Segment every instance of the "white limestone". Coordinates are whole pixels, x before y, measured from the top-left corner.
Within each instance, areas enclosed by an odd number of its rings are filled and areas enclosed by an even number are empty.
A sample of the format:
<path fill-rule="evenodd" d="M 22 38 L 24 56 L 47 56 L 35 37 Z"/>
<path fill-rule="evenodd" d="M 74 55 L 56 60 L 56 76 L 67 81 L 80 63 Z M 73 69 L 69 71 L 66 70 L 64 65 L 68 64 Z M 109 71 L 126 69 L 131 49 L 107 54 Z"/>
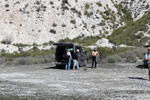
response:
<path fill-rule="evenodd" d="M 6 0 L 8 1 L 4 0 L 0 1 L 0 2 L 0 9 L 1 7 L 0 14 L 0 42 L 6 40 L 4 41 L 8 40 L 11 41 L 11 45 L 9 45 L 10 47 L 5 46 L 1 44 L 0 49 L 6 49 L 6 51 L 9 47 L 10 52 L 15 51 L 13 52 L 17 51 L 18 47 L 14 47 L 12 44 L 22 43 L 23 44 L 34 44 L 32 43 L 40 44 L 47 43 L 51 41 L 57 42 L 58 40 L 68 38 L 72 39 L 79 36 L 84 36 L 82 37 L 91 36 L 102 36 L 104 33 L 106 36 L 111 35 L 111 34 L 113 30 L 112 25 L 113 27 L 111 20 L 105 20 L 100 13 L 100 12 L 104 12 L 109 9 L 115 14 L 116 18 L 115 24 L 118 25 L 117 27 L 123 26 L 120 23 L 120 16 L 117 14 L 118 12 L 114 4 L 118 4 L 121 3 L 129 9 L 132 13 L 132 17 L 136 20 L 142 17 L 145 13 L 145 12 L 150 10 L 150 8 L 144 8 L 149 4 L 150 6 L 150 0 L 141 1 L 137 0 L 132 1 L 132 4 L 130 4 L 131 0 L 76 0 L 68 0 L 68 4 L 63 5 L 62 0 Z M 113 44 L 109 43 L 110 42 L 106 39 L 102 39 L 96 42 L 96 46 L 101 46 L 112 47 Z M 101 2 L 102 6 L 100 7 L 95 3 Z M 89 4 L 89 8 L 87 9 L 85 7 L 86 4 Z M 88 17 L 84 14 L 87 10 L 88 13 Z M 106 23 L 103 25 L 99 24 L 102 22 Z M 25 50 L 31 49 L 27 47 L 26 46 Z M 51 47 L 47 47 L 48 49 Z"/>

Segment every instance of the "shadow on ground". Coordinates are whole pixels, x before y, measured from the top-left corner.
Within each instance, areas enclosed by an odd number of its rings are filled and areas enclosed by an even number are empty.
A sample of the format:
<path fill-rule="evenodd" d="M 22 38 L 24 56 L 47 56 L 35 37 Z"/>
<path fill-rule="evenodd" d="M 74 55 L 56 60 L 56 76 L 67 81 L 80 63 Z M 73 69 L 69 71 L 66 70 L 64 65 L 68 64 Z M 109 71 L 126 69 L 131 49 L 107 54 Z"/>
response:
<path fill-rule="evenodd" d="M 136 66 L 136 68 L 147 69 L 148 67 L 144 65 L 140 65 Z"/>
<path fill-rule="evenodd" d="M 65 68 L 60 66 L 50 66 L 52 67 L 47 66 L 47 67 L 43 69 L 56 69 L 61 70 L 65 70 Z"/>
<path fill-rule="evenodd" d="M 140 77 L 127 77 L 130 79 L 142 80 L 147 80 L 149 79 L 145 79 Z"/>

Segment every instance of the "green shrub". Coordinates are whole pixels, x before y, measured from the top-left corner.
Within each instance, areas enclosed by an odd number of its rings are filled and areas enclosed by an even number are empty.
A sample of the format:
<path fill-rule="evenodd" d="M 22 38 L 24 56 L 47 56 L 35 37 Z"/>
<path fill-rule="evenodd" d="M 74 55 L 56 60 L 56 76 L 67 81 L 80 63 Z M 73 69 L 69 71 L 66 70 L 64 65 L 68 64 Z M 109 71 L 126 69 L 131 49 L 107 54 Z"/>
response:
<path fill-rule="evenodd" d="M 50 5 L 53 5 L 54 4 L 53 1 L 50 1 Z"/>
<path fill-rule="evenodd" d="M 76 21 L 75 20 L 71 20 L 70 23 L 75 24 L 76 24 Z"/>
<path fill-rule="evenodd" d="M 4 60 L 8 61 L 12 61 L 15 60 L 11 57 L 8 57 Z"/>
<path fill-rule="evenodd" d="M 121 4 L 119 5 L 115 4 L 116 9 L 117 7 L 118 13 L 121 17 L 120 21 L 121 19 L 121 24 L 122 22 L 129 23 L 133 21 L 133 19 L 131 13 L 130 11 L 129 13 L 129 9 L 128 11 L 126 7 L 123 8 Z M 121 14 L 124 13 L 124 15 Z"/>
<path fill-rule="evenodd" d="M 97 27 L 94 25 L 92 25 L 91 28 L 94 29 Z"/>
<path fill-rule="evenodd" d="M 134 22 L 131 22 L 129 23 L 125 26 L 119 28 L 113 31 L 112 35 L 111 35 L 108 37 L 110 41 L 111 42 L 118 45 L 122 44 L 134 46 L 138 46 L 143 45 L 143 41 L 145 44 L 145 39 L 146 41 L 148 40 L 144 38 L 143 37 L 141 41 L 138 41 L 139 37 L 138 37 L 134 34 L 140 31 L 144 31 L 145 33 L 148 29 L 148 28 L 147 24 L 150 23 L 148 20 L 150 20 L 150 14 L 143 16 L 142 18 Z"/>
<path fill-rule="evenodd" d="M 14 46 L 21 47 L 30 46 L 32 45 L 26 44 L 18 43 L 17 44 L 13 44 Z"/>
<path fill-rule="evenodd" d="M 108 20 L 110 18 L 108 17 L 106 15 L 105 16 L 103 12 L 100 12 L 100 16 L 101 15 L 103 19 Z"/>
<path fill-rule="evenodd" d="M 86 9 L 84 12 L 84 15 L 87 15 L 88 13 L 88 11 Z"/>
<path fill-rule="evenodd" d="M 148 42 L 150 38 L 148 37 L 143 37 L 142 39 L 141 37 L 140 43 L 144 45 Z"/>
<path fill-rule="evenodd" d="M 104 59 L 111 55 L 115 54 L 114 53 L 113 49 L 108 47 L 99 47 L 98 49 L 97 47 L 97 51 L 98 51 L 100 55 L 99 56 L 100 59 Z"/>
<path fill-rule="evenodd" d="M 141 32 L 137 35 L 137 39 L 138 37 L 139 39 L 143 37 L 144 36 L 142 32 Z"/>
<path fill-rule="evenodd" d="M 65 42 L 78 43 L 79 45 L 86 46 L 92 45 L 101 38 L 97 37 L 99 36 L 89 36 L 84 38 L 80 37 L 77 37 L 72 40 L 68 38 L 61 40 L 58 41 L 60 42 Z"/>
<path fill-rule="evenodd" d="M 55 52 L 55 48 L 51 48 L 50 50 L 40 50 L 35 47 L 36 48 L 31 49 L 30 51 L 17 53 L 12 54 L 10 53 L 3 53 L 2 52 L 1 57 L 11 57 L 15 58 L 22 57 L 33 57 L 45 55 L 54 54 Z"/>
<path fill-rule="evenodd" d="M 100 7 L 102 6 L 101 2 L 97 2 L 96 4 Z"/>
<path fill-rule="evenodd" d="M 87 2 L 85 5 L 85 9 L 89 9 L 90 7 L 90 6 Z"/>
<path fill-rule="evenodd" d="M 125 53 L 120 53 L 118 54 L 121 58 L 125 58 L 126 57 Z"/>

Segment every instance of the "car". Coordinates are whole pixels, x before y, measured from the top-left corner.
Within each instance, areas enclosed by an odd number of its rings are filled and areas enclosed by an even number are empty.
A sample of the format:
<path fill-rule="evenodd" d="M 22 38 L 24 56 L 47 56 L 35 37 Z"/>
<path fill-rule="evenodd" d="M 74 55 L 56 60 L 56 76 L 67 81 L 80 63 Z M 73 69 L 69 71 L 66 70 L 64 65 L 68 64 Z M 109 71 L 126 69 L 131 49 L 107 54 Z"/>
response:
<path fill-rule="evenodd" d="M 65 63 L 66 65 L 64 55 L 67 51 L 68 48 L 71 49 L 71 54 L 72 56 L 74 52 L 78 49 L 79 49 L 79 56 L 78 63 L 79 61 L 79 66 L 85 66 L 86 68 L 87 64 L 87 54 L 86 56 L 87 52 L 87 50 L 86 52 L 82 46 L 74 45 L 73 43 L 63 42 L 57 42 L 59 43 L 55 43 L 52 45 L 56 45 L 55 58 L 55 62 L 56 66 L 61 67 L 63 66 L 65 69 Z M 73 64 L 72 62 L 71 64 Z"/>
<path fill-rule="evenodd" d="M 144 56 L 143 65 L 144 63 L 144 68 L 148 68 L 148 62 L 150 61 L 145 60 L 145 58 Z M 145 45 L 144 47 L 148 48 L 149 46 L 150 48 L 150 45 Z M 145 56 L 145 54 L 148 52 L 145 52 L 144 55 Z"/>

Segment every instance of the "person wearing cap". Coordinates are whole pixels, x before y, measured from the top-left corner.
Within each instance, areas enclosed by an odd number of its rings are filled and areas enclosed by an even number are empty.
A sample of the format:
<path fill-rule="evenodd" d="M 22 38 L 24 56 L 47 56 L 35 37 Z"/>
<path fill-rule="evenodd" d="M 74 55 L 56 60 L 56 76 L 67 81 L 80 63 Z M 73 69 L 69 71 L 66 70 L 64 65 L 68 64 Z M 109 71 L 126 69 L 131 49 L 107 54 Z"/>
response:
<path fill-rule="evenodd" d="M 150 47 L 148 47 L 148 51 L 145 55 L 145 59 L 147 62 L 148 66 L 148 70 L 149 74 L 148 72 L 149 76 L 149 82 L 150 80 Z"/>
<path fill-rule="evenodd" d="M 79 69 L 79 65 L 78 61 L 79 55 L 78 56 L 79 50 L 78 48 L 75 53 L 74 51 L 73 60 L 73 70 L 74 70 L 76 66 L 78 70 Z"/>
<path fill-rule="evenodd" d="M 65 68 L 67 71 L 67 67 L 69 71 L 70 70 L 71 60 L 72 58 L 71 53 L 69 47 L 67 50 L 67 54 L 66 52 L 68 59 L 66 59 L 66 64 Z"/>
<path fill-rule="evenodd" d="M 95 62 L 95 69 L 97 66 L 97 59 L 96 59 L 98 55 L 99 57 L 99 54 L 97 50 L 96 51 L 96 47 L 92 52 L 92 69 Z"/>

